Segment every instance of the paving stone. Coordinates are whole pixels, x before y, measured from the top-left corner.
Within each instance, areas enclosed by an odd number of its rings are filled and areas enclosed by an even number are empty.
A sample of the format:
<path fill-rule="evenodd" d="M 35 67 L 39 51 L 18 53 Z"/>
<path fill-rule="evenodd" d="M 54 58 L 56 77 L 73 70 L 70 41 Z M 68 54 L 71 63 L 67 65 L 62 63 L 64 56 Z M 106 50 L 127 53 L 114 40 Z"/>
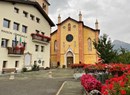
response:
<path fill-rule="evenodd" d="M 13 80 L 9 80 L 9 74 L 5 75 L 0 75 L 0 95 L 56 95 L 57 92 L 61 86 L 64 81 L 68 81 L 63 88 L 60 94 L 61 95 L 81 95 L 80 92 L 80 82 L 74 79 L 73 76 L 74 71 L 71 69 L 53 69 L 49 70 L 45 70 L 32 72 L 28 72 L 16 74 L 14 75 L 15 79 Z M 52 73 L 52 78 L 49 78 L 49 71 L 53 72 Z"/>

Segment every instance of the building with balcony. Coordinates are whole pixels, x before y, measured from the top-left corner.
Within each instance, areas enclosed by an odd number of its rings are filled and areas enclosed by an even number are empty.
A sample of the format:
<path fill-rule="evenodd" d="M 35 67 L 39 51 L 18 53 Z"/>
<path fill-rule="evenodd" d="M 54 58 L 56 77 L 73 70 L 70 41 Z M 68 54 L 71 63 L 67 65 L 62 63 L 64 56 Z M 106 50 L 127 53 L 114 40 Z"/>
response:
<path fill-rule="evenodd" d="M 54 24 L 48 15 L 48 6 L 50 5 L 47 0 L 0 0 L 0 14 L 1 12 L 0 19 L 0 24 L 1 22 L 0 29 L 0 73 L 4 72 L 2 71 L 14 70 L 21 71 L 23 67 L 30 68 L 31 68 L 32 65 L 36 64 L 40 66 L 42 68 L 50 67 L 50 37 L 51 27 L 55 25 Z M 44 7 L 43 5 L 44 3 Z"/>

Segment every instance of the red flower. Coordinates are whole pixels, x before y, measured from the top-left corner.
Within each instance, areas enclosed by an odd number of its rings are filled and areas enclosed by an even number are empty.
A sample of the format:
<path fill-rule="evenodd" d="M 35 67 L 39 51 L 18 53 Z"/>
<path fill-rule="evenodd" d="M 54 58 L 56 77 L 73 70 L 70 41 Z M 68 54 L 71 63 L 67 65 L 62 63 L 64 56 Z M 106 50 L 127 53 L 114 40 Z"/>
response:
<path fill-rule="evenodd" d="M 121 95 L 125 95 L 126 93 L 126 91 L 124 90 L 120 90 Z"/>
<path fill-rule="evenodd" d="M 82 75 L 81 80 L 81 85 L 83 85 L 83 86 L 86 90 L 86 91 L 90 92 L 90 91 L 95 89 L 100 91 L 101 90 L 101 86 L 102 86 L 101 82 L 96 79 L 91 75 L 87 74 L 83 74 L 85 75 Z"/>
<path fill-rule="evenodd" d="M 113 84 L 110 84 L 108 85 L 110 90 L 114 89 L 113 88 Z"/>
<path fill-rule="evenodd" d="M 126 82 L 121 82 L 120 85 L 122 87 L 124 87 L 125 83 Z"/>

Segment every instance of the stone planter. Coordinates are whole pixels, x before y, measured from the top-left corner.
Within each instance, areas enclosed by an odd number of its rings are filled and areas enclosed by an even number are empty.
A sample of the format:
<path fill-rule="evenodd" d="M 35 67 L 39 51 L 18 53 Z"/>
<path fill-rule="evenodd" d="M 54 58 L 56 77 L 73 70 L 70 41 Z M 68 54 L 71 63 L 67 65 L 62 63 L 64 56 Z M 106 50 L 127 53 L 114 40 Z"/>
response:
<path fill-rule="evenodd" d="M 73 76 L 75 79 L 80 79 L 80 77 L 84 74 L 86 73 L 74 73 Z"/>
<path fill-rule="evenodd" d="M 114 77 L 115 75 L 122 76 L 123 75 L 123 71 L 111 71 L 111 73 Z"/>
<path fill-rule="evenodd" d="M 101 95 L 101 92 L 97 90 L 96 89 L 89 92 L 86 91 L 84 87 L 83 86 L 82 95 Z"/>

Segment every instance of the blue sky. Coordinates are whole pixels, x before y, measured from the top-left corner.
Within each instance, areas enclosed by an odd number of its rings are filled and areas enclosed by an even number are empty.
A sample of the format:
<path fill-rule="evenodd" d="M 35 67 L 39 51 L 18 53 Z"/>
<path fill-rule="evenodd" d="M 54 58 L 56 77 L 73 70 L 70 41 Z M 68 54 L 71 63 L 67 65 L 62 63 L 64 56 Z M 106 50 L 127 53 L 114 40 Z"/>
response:
<path fill-rule="evenodd" d="M 91 27 L 94 28 L 95 22 L 97 18 L 99 22 L 100 31 L 101 35 L 105 33 L 106 34 L 110 37 L 112 41 L 115 40 L 119 40 L 130 43 L 130 5 L 130 0 L 48 0 L 51 5 L 50 4 L 49 11 L 49 15 L 51 19 L 52 19 L 55 24 L 57 24 L 57 18 L 59 14 L 61 15 L 61 19 L 62 21 L 68 17 L 69 16 L 77 20 L 78 20 L 78 15 L 80 10 L 81 11 L 83 16 L 83 20 L 85 24 L 86 25 Z M 52 32 L 53 31 L 57 28 L 55 27 L 56 28 L 52 28 Z"/>

